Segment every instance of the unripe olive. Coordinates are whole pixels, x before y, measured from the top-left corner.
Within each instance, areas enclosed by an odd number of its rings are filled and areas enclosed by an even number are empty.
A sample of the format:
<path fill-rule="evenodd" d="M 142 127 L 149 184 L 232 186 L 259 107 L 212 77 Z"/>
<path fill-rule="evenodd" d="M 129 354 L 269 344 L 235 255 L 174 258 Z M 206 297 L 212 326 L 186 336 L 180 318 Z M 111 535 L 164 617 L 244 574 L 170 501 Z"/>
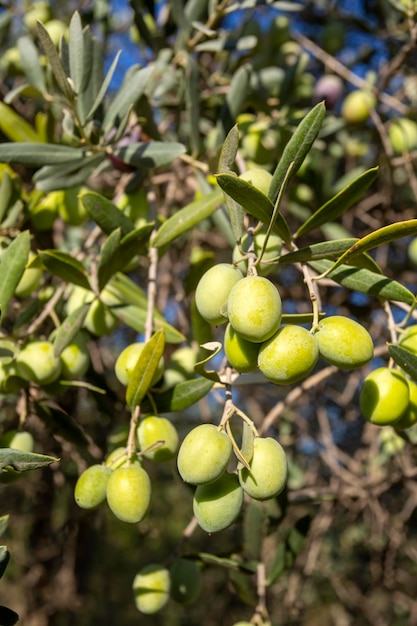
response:
<path fill-rule="evenodd" d="M 257 500 L 265 500 L 276 496 L 284 489 L 287 479 L 287 464 L 286 453 L 278 441 L 270 437 L 256 437 L 254 441 L 254 447 L 253 454 L 250 464 L 250 471 L 244 467 L 239 472 L 239 481 L 244 491 L 253 498 Z"/>
<path fill-rule="evenodd" d="M 196 485 L 200 485 L 214 480 L 220 476 L 226 469 L 232 453 L 232 444 L 229 437 L 223 430 L 219 430 L 214 424 L 202 424 L 192 429 L 186 436 L 179 449 L 177 460 L 178 471 L 185 482 Z"/>
<path fill-rule="evenodd" d="M 144 614 L 153 614 L 161 610 L 168 601 L 170 589 L 170 574 L 168 569 L 159 564 L 150 564 L 141 569 L 139 573 L 135 576 L 133 583 L 133 591 L 135 604 L 138 610 Z"/>
<path fill-rule="evenodd" d="M 271 184 L 273 178 L 271 173 L 261 168 L 252 168 L 240 174 L 239 178 L 245 181 L 250 183 L 265 195 L 268 195 L 269 188 Z"/>
<path fill-rule="evenodd" d="M 190 605 L 196 601 L 201 591 L 202 582 L 201 579 L 201 567 L 196 561 L 184 558 L 178 558 L 173 563 L 170 569 L 170 576 L 171 582 L 170 593 L 171 597 L 177 602 L 184 605 Z"/>
<path fill-rule="evenodd" d="M 414 324 L 406 328 L 399 341 L 400 346 L 405 348 L 417 356 L 417 324 Z"/>
<path fill-rule="evenodd" d="M 86 509 L 92 509 L 97 507 L 105 501 L 106 497 L 106 491 L 109 478 L 112 472 L 111 468 L 104 465 L 96 464 L 87 468 L 79 477 L 76 483 L 74 493 L 75 500 L 79 507 Z"/>
<path fill-rule="evenodd" d="M 128 385 L 129 381 L 139 359 L 145 345 L 145 342 L 137 342 L 127 346 L 120 354 L 115 363 L 115 374 L 119 381 L 124 385 Z M 152 379 L 151 386 L 154 386 L 161 378 L 164 372 L 164 360 L 161 356 L 156 370 Z"/>
<path fill-rule="evenodd" d="M 222 530 L 230 526 L 235 521 L 239 514 L 243 503 L 243 490 L 235 474 L 224 473 L 216 480 L 210 483 L 198 486 L 194 494 L 193 503 L 193 511 L 200 527 L 208 533 L 217 532 Z"/>
<path fill-rule="evenodd" d="M 189 346 L 185 346 L 176 350 L 173 354 L 164 372 L 163 388 L 170 388 L 179 383 L 194 377 L 194 366 L 196 362 L 196 350 Z"/>
<path fill-rule="evenodd" d="M 55 46 L 59 45 L 61 38 L 68 39 L 69 29 L 67 25 L 62 21 L 57 19 L 50 20 L 44 25 Z"/>
<path fill-rule="evenodd" d="M 58 206 L 58 210 L 61 217 L 67 224 L 74 226 L 78 226 L 84 223 L 88 216 L 87 212 L 79 198 L 79 194 L 87 190 L 81 186 L 75 186 L 62 191 L 61 201 Z"/>
<path fill-rule="evenodd" d="M 212 267 L 206 272 L 202 276 L 197 286 L 195 294 L 195 304 L 201 316 L 207 321 L 213 324 L 218 325 L 225 323 L 227 319 L 221 312 L 224 308 L 226 304 L 231 290 L 234 285 L 244 277 L 238 268 L 233 265 L 224 263 L 220 263 Z"/>
<path fill-rule="evenodd" d="M 349 93 L 344 100 L 341 111 L 343 117 L 348 123 L 357 124 L 363 124 L 369 117 L 371 109 L 375 108 L 376 104 L 376 99 L 373 94 L 364 90 L 358 89 Z"/>
<path fill-rule="evenodd" d="M 258 361 L 259 369 L 268 380 L 276 384 L 292 384 L 306 377 L 312 370 L 318 361 L 319 351 L 315 338 L 306 328 L 290 324 L 280 328 L 272 338 L 262 344 L 259 351 Z"/>
<path fill-rule="evenodd" d="M 157 416 L 150 415 L 144 417 L 139 423 L 137 430 L 137 437 L 140 449 L 145 457 L 160 462 L 169 460 L 174 457 L 177 451 L 179 438 L 176 428 L 171 421 L 166 418 Z"/>
<path fill-rule="evenodd" d="M 108 505 L 116 517 L 122 521 L 129 523 L 136 523 L 141 521 L 145 516 L 149 507 L 151 496 L 151 485 L 149 477 L 146 471 L 140 466 L 135 464 L 125 467 L 121 467 L 114 470 L 109 478 L 106 491 Z"/>
<path fill-rule="evenodd" d="M 417 237 L 414 237 L 409 244 L 407 252 L 408 252 L 408 256 L 411 262 L 415 265 L 417 265 Z"/>
<path fill-rule="evenodd" d="M 417 422 L 417 384 L 413 381 L 408 379 L 409 393 L 409 404 L 407 409 L 405 413 L 399 420 L 395 422 L 394 427 L 397 430 L 403 430 L 413 427 Z"/>
<path fill-rule="evenodd" d="M 262 276 L 266 276 L 272 272 L 276 266 L 274 263 L 269 263 L 266 261 L 272 261 L 278 258 L 282 249 L 282 240 L 277 234 L 271 233 L 268 239 L 266 248 L 262 257 L 262 261 L 256 265 L 258 275 Z M 237 264 L 242 257 L 241 249 L 245 254 L 248 250 L 249 246 L 249 238 L 247 234 L 245 234 L 242 239 L 240 246 L 235 246 L 233 253 L 233 262 Z M 254 251 L 255 257 L 259 257 L 266 238 L 266 233 L 260 232 L 254 235 Z M 239 267 L 247 270 L 248 264 L 246 260 L 245 262 L 239 263 Z"/>
<path fill-rule="evenodd" d="M 416 122 L 408 118 L 398 118 L 391 122 L 388 129 L 388 136 L 395 155 L 401 155 L 417 149 L 417 126 Z"/>
<path fill-rule="evenodd" d="M 402 372 L 385 367 L 380 367 L 367 375 L 363 383 L 360 393 L 360 406 L 363 416 L 372 423 L 378 425 L 393 425 L 402 418 L 408 409 L 410 397 L 410 390 L 407 380 Z"/>
<path fill-rule="evenodd" d="M 241 373 L 250 372 L 256 369 L 260 344 L 247 341 L 240 336 L 233 328 L 230 324 L 228 324 L 225 331 L 224 338 L 224 348 L 225 354 L 231 366 Z"/>
<path fill-rule="evenodd" d="M 26 344 L 19 354 L 15 362 L 17 375 L 25 380 L 41 385 L 47 385 L 56 380 L 60 376 L 61 370 L 61 362 L 59 358 L 55 356 L 53 344 L 50 341 L 36 340 Z"/>
<path fill-rule="evenodd" d="M 3 448 L 5 447 L 14 449 L 29 453 L 32 453 L 34 450 L 34 441 L 33 437 L 31 433 L 27 431 L 21 431 L 11 430 L 4 434 L 0 438 L 0 447 Z"/>
<path fill-rule="evenodd" d="M 236 332 L 245 339 L 257 343 L 261 343 L 267 340 L 277 331 L 280 324 L 282 309 L 281 299 L 278 290 L 272 282 L 265 277 L 257 276 L 247 276 L 234 285 L 230 293 L 227 303 L 227 312 L 230 323 Z"/>
<path fill-rule="evenodd" d="M 342 369 L 350 370 L 359 368 L 369 362 L 373 357 L 374 350 L 372 338 L 366 329 L 356 321 L 344 316 L 335 315 L 324 318 L 319 322 L 317 331 L 315 335 L 321 356 L 330 363 Z"/>
<path fill-rule="evenodd" d="M 97 336 L 105 336 L 112 332 L 118 326 L 118 321 L 111 311 L 111 309 L 103 302 L 95 297 L 94 293 L 80 286 L 75 285 L 72 289 L 71 293 L 66 304 L 66 311 L 68 315 L 84 304 L 91 304 L 84 321 L 84 326 L 88 331 Z"/>
<path fill-rule="evenodd" d="M 27 297 L 35 291 L 39 286 L 42 279 L 43 272 L 41 268 L 27 267 L 24 271 L 22 276 L 15 290 L 15 295 L 20 298 L 23 298 Z M 36 255 L 32 252 L 30 252 L 28 262 L 34 259 Z"/>
<path fill-rule="evenodd" d="M 58 215 L 58 206 L 61 199 L 61 192 L 57 191 L 53 191 L 49 193 L 41 200 L 37 203 L 33 204 L 34 203 L 29 204 L 28 209 L 31 220 L 36 230 L 43 231 L 49 230 L 53 227 L 54 222 Z"/>
<path fill-rule="evenodd" d="M 87 343 L 87 339 L 83 332 L 79 332 L 68 346 L 61 352 L 60 357 L 62 369 L 62 375 L 64 379 L 71 380 L 79 379 L 84 376 L 88 369 L 90 364 L 90 360 Z"/>

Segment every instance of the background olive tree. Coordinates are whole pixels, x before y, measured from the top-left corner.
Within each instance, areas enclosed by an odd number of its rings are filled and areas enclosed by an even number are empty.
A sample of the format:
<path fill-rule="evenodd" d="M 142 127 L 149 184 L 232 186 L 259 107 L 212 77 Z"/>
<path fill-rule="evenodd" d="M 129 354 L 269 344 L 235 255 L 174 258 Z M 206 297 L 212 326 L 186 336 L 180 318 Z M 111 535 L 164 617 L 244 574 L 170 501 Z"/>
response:
<path fill-rule="evenodd" d="M 359 393 L 365 375 L 380 366 L 399 365 L 415 380 L 417 369 L 413 352 L 398 345 L 403 329 L 414 320 L 417 257 L 415 248 L 417 183 L 414 164 L 417 148 L 415 61 L 415 3 L 411 0 L 358 3 L 358 11 L 343 2 L 208 3 L 204 0 L 158 6 L 133 0 L 122 18 L 106 1 L 90 3 L 4 2 L 1 7 L 0 200 L 1 258 L 0 269 L 1 507 L 0 592 L 2 625 L 20 622 L 30 626 L 56 626 L 108 624 L 230 624 L 242 619 L 257 624 L 402 624 L 416 621 L 415 429 L 400 431 L 367 423 L 359 410 Z M 237 408 L 251 419 L 261 435 L 277 438 L 288 454 L 288 486 L 276 499 L 246 502 L 236 523 L 220 533 L 206 534 L 192 521 L 192 488 L 180 479 L 174 460 L 159 464 L 143 459 L 152 484 L 152 504 L 144 521 L 131 525 L 119 521 L 105 505 L 93 511 L 80 510 L 73 499 L 76 480 L 88 466 L 102 463 L 113 450 L 131 443 L 137 418 L 151 411 L 170 418 L 181 438 L 200 422 L 219 423 L 230 395 Z M 269 277 L 279 288 L 286 320 L 310 326 L 314 313 L 351 316 L 369 330 L 374 342 L 375 358 L 361 370 L 343 371 L 321 359 L 311 375 L 295 385 L 273 385 L 255 373 L 239 376 L 227 369 L 222 350 L 224 327 L 212 327 L 195 311 L 194 292 L 203 273 L 215 263 L 230 262 L 236 242 L 259 220 L 283 239 L 283 250 Z M 171 599 L 165 608 L 151 617 L 137 613 L 131 583 L 139 570 L 151 563 L 172 564 L 181 556 L 200 566 L 202 586 L 198 599 L 188 607 Z M 126 346 L 137 340 L 148 341 L 148 361 L 138 363 L 132 385 L 122 385 L 115 374 L 115 361 Z M 266 196 L 235 176 L 255 166 L 273 173 L 273 182 Z M 149 392 L 156 362 L 163 351 L 165 366 L 164 378 Z M 33 355 L 24 350 L 35 341 L 50 342 L 54 355 L 35 348 Z M 319 303 L 310 301 L 313 283 Z M 72 357 L 64 353 L 78 339 Z"/>

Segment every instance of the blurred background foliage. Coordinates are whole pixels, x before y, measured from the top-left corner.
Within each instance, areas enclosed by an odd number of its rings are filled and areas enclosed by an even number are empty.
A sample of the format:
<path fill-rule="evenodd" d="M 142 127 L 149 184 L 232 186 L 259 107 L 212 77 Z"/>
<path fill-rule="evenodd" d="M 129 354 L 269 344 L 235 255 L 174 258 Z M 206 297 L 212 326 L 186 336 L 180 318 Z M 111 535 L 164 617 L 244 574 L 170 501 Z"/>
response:
<path fill-rule="evenodd" d="M 322 228 L 325 238 L 362 236 L 387 224 L 416 217 L 417 94 L 415 2 L 404 0 L 274 2 L 159 2 L 136 0 L 128 2 L 1 2 L 0 13 L 0 142 L 34 141 L 71 147 L 98 145 L 102 151 L 77 182 L 125 206 L 136 226 L 156 215 L 160 221 L 212 189 L 220 145 L 236 121 L 240 132 L 239 166 L 273 169 L 294 129 L 315 103 L 324 100 L 328 111 L 317 141 L 291 185 L 285 201 L 286 218 L 295 227 L 358 174 L 377 165 L 380 173 L 367 194 L 341 219 Z M 272 624 L 400 626 L 417 622 L 417 570 L 415 434 L 412 429 L 403 435 L 365 423 L 358 410 L 358 391 L 364 371 L 348 373 L 325 367 L 314 383 L 289 390 L 267 384 L 236 388 L 236 399 L 263 432 L 277 435 L 289 454 L 290 478 L 284 499 L 251 509 L 243 524 L 211 537 L 199 530 L 180 542 L 192 514 L 190 492 L 177 476 L 174 463 L 149 468 L 154 487 L 151 515 L 137 527 L 122 525 L 104 508 L 94 512 L 83 512 L 74 505 L 73 490 L 78 473 L 125 440 L 129 416 L 113 368 L 118 352 L 137 337 L 137 328 L 123 326 L 110 335 L 90 339 L 89 382 L 107 393 L 90 390 L 55 391 L 59 405 L 73 420 L 58 430 L 45 428 L 45 421 L 14 393 L 1 396 L 0 431 L 23 427 L 34 435 L 35 450 L 61 459 L 57 464 L 33 471 L 1 487 L 0 513 L 11 516 L 5 536 L 12 558 L 0 587 L 0 598 L 17 611 L 24 626 L 181 625 L 228 626 L 239 619 L 250 619 L 256 603 L 253 573 L 203 556 L 203 590 L 196 605 L 184 608 L 172 602 L 162 613 L 149 617 L 138 614 L 132 601 L 131 582 L 137 570 L 148 563 L 164 561 L 178 550 L 190 555 L 242 556 L 247 562 L 261 555 L 274 580 L 266 594 Z M 153 81 L 125 119 L 119 149 L 138 142 L 163 141 L 183 144 L 186 153 L 169 165 L 126 162 L 105 151 L 115 137 L 100 135 L 92 122 L 85 137 L 68 109 L 40 49 L 36 20 L 41 20 L 55 43 L 66 36 L 74 9 L 97 39 L 107 72 L 118 51 L 122 52 L 102 107 L 116 100 L 126 72 L 137 64 L 157 67 Z M 208 338 L 206 327 L 194 320 L 191 297 L 200 274 L 215 261 L 230 261 L 234 239 L 221 210 L 163 250 L 158 274 L 158 308 L 193 348 Z M 33 186 L 33 167 L 1 165 L 2 181 L 10 179 L 16 215 L 24 209 L 19 228 L 29 228 L 37 249 L 75 250 L 92 236 L 92 225 L 77 214 L 69 218 L 64 208 L 44 227 L 40 215 L 50 219 L 43 203 L 48 193 L 64 188 L 55 170 L 42 178 L 45 184 Z M 370 368 L 388 361 L 386 343 L 390 338 L 390 316 L 399 321 L 405 313 L 400 304 L 385 311 L 378 300 L 330 284 L 321 290 L 323 311 L 351 315 L 366 324 L 376 342 L 376 357 Z M 376 259 L 386 273 L 415 292 L 417 260 L 411 237 L 377 249 Z M 15 332 L 43 308 L 60 281 L 47 274 L 39 296 L 12 303 L 5 330 Z M 292 265 L 276 271 L 286 313 L 310 311 L 305 288 Z M 213 391 L 198 404 L 172 416 L 182 436 L 194 424 L 221 414 L 222 398 Z M 358 89 L 372 92 L 375 104 L 366 116 L 347 110 L 347 97 Z M 128 275 L 135 284 L 147 288 L 147 264 L 142 257 Z M 2 223 L 2 237 L 8 237 L 16 222 Z M 30 42 L 37 48 L 39 66 L 34 66 Z M 45 93 L 35 84 L 41 67 Z M 52 327 L 47 318 L 40 327 L 46 336 Z"/>

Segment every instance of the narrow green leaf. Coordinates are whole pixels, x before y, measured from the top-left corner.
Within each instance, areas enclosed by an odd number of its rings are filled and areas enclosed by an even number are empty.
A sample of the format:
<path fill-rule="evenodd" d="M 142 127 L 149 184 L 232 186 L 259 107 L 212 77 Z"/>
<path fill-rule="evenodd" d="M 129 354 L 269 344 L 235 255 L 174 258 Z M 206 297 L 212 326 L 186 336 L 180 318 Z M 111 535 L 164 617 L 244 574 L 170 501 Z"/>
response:
<path fill-rule="evenodd" d="M 34 142 L 39 141 L 39 136 L 35 129 L 10 107 L 3 102 L 0 102 L 0 129 L 12 142 Z"/>
<path fill-rule="evenodd" d="M 214 565 L 222 567 L 229 570 L 237 570 L 246 571 L 250 573 L 255 573 L 257 568 L 257 562 L 255 561 L 244 560 L 237 556 L 229 558 L 221 557 L 211 553 L 200 552 L 197 556 L 204 563 L 210 565 Z"/>
<path fill-rule="evenodd" d="M 126 402 L 131 409 L 139 405 L 151 387 L 153 377 L 157 369 L 165 347 L 165 335 L 163 330 L 157 330 L 145 345 L 141 353 L 137 363 L 131 375 L 126 392 Z"/>
<path fill-rule="evenodd" d="M 156 406 L 158 413 L 176 412 L 184 410 L 195 404 L 207 395 L 214 385 L 214 382 L 203 377 L 199 377 L 178 383 L 173 388 L 161 393 L 152 393 L 153 402 Z M 148 408 L 144 400 L 143 405 L 143 411 L 154 410 L 150 404 Z"/>
<path fill-rule="evenodd" d="M 84 184 L 94 170 L 106 157 L 104 153 L 97 153 L 99 154 L 85 155 L 76 162 L 73 161 L 56 165 L 46 165 L 37 171 L 33 176 L 33 180 L 36 184 L 36 188 L 41 191 L 47 192 L 55 190 L 60 190 Z"/>
<path fill-rule="evenodd" d="M 175 239 L 189 230 L 205 219 L 211 216 L 214 211 L 218 208 L 222 201 L 223 195 L 219 189 L 215 190 L 183 208 L 178 211 L 162 224 L 152 242 L 153 246 L 160 248 L 170 243 Z"/>
<path fill-rule="evenodd" d="M 406 372 L 417 382 L 417 356 L 409 350 L 399 345 L 390 343 L 389 342 L 388 347 L 390 357 L 394 360 L 397 365 Z"/>
<path fill-rule="evenodd" d="M 45 266 L 52 274 L 57 276 L 66 282 L 72 283 L 90 290 L 90 284 L 86 270 L 80 262 L 68 253 L 54 249 L 50 250 L 46 250 L 38 251 L 39 256 Z"/>
<path fill-rule="evenodd" d="M 66 317 L 58 328 L 53 341 L 54 349 L 54 353 L 56 357 L 59 357 L 62 352 L 71 342 L 83 326 L 83 323 L 90 307 L 90 304 L 83 304 L 72 312 L 69 316 Z"/>
<path fill-rule="evenodd" d="M 248 213 L 268 226 L 271 221 L 274 209 L 274 206 L 270 199 L 250 183 L 242 179 L 235 175 L 227 174 L 218 174 L 216 177 L 218 183 L 225 193 L 230 196 L 243 207 L 244 211 Z M 273 226 L 273 230 L 289 245 L 291 244 L 291 238 L 288 226 L 282 214 L 278 212 L 276 220 Z"/>
<path fill-rule="evenodd" d="M 275 170 L 268 195 L 272 202 L 275 202 L 280 188 L 286 176 L 287 171 L 291 164 L 294 163 L 291 172 L 291 178 L 293 178 L 310 150 L 319 132 L 325 116 L 325 108 L 323 103 L 318 103 L 305 117 L 299 125 L 286 146 L 279 162 Z"/>
<path fill-rule="evenodd" d="M 101 85 L 96 97 L 86 117 L 86 121 L 90 121 L 93 117 L 95 112 L 99 108 L 103 101 L 105 95 L 108 89 L 115 72 L 118 62 L 120 57 L 121 51 L 118 51 L 108 70 L 104 80 Z"/>
<path fill-rule="evenodd" d="M 162 166 L 172 162 L 177 157 L 185 152 L 185 145 L 175 142 L 167 142 L 151 141 L 149 142 L 139 142 L 123 147 L 114 147 L 112 150 L 112 155 L 129 165 L 140 168 L 150 168 Z"/>
<path fill-rule="evenodd" d="M 394 223 L 376 230 L 360 239 L 355 243 L 344 253 L 339 258 L 332 267 L 332 271 L 353 257 L 396 240 L 402 238 L 412 235 L 416 235 L 417 231 L 417 219 L 403 221 Z"/>
<path fill-rule="evenodd" d="M 243 420 L 242 427 L 242 440 L 241 447 L 240 451 L 246 462 L 244 465 L 248 466 L 251 460 L 253 455 L 254 445 L 254 433 L 252 428 L 247 422 Z"/>
<path fill-rule="evenodd" d="M 194 370 L 197 374 L 210 380 L 216 382 L 221 382 L 218 373 L 214 370 L 206 370 L 205 368 L 206 364 L 210 362 L 222 349 L 222 343 L 215 341 L 201 345 L 200 347 L 210 352 L 208 356 L 195 364 Z"/>
<path fill-rule="evenodd" d="M 1 626 L 13 626 L 17 623 L 19 619 L 19 615 L 14 611 L 9 608 L 4 606 L 0 606 L 0 622 Z"/>
<path fill-rule="evenodd" d="M 125 77 L 121 86 L 111 103 L 107 111 L 103 121 L 103 130 L 105 134 L 113 128 L 117 128 L 132 107 L 144 92 L 147 83 L 153 71 L 152 64 L 145 68 L 135 65 L 130 68 L 126 73 Z"/>
<path fill-rule="evenodd" d="M 146 308 L 140 307 L 136 305 L 128 304 L 129 305 L 110 306 L 113 314 L 122 322 L 139 333 L 144 333 L 146 322 L 147 317 Z M 175 328 L 166 322 L 159 315 L 155 315 L 153 322 L 155 329 L 163 329 L 166 334 L 166 339 L 168 343 L 180 343 L 186 339 L 183 334 Z"/>
<path fill-rule="evenodd" d="M 38 52 L 35 45 L 30 37 L 24 36 L 18 38 L 17 43 L 21 58 L 23 68 L 27 81 L 41 93 L 45 94 L 47 90 L 45 81 L 44 70 L 41 65 Z"/>
<path fill-rule="evenodd" d="M 245 510 L 243 522 L 243 541 L 245 553 L 251 558 L 258 560 L 261 558 L 261 554 L 263 531 L 266 518 L 266 513 L 265 508 L 262 503 L 254 500 L 250 500 L 247 505 Z"/>
<path fill-rule="evenodd" d="M 0 144 L 0 162 L 7 163 L 17 163 L 32 167 L 40 167 L 46 165 L 51 165 L 60 163 L 79 162 L 86 156 L 85 150 L 71 147 L 63 145 L 32 142 L 19 142 L 17 143 L 8 143 Z"/>
<path fill-rule="evenodd" d="M 15 188 L 12 179 L 7 170 L 4 170 L 0 184 L 0 223 L 2 223 L 5 216 L 9 208 L 12 204 L 14 199 L 15 193 Z"/>
<path fill-rule="evenodd" d="M 334 264 L 330 261 L 324 260 L 312 261 L 308 263 L 312 268 L 320 274 L 328 273 L 328 277 L 337 283 L 349 289 L 367 294 L 384 300 L 404 302 L 410 304 L 414 304 L 415 298 L 411 291 L 398 282 L 383 275 L 364 269 L 347 265 L 342 265 L 333 271 Z"/>
<path fill-rule="evenodd" d="M 102 230 L 105 234 L 109 235 L 115 230 L 119 228 L 124 236 L 135 228 L 132 223 L 115 204 L 100 194 L 95 192 L 87 192 L 80 195 L 80 199 L 84 206 L 90 216 Z"/>
<path fill-rule="evenodd" d="M 366 171 L 345 187 L 309 217 L 300 227 L 293 237 L 299 237 L 324 224 L 335 220 L 356 203 L 377 177 L 379 168 L 375 167 Z"/>
<path fill-rule="evenodd" d="M 240 66 L 233 75 L 225 100 L 224 104 L 220 111 L 218 128 L 219 132 L 218 140 L 222 142 L 224 138 L 235 123 L 245 101 L 250 91 L 250 84 L 252 72 L 252 67 L 248 64 Z"/>
<path fill-rule="evenodd" d="M 100 260 L 98 268 L 98 280 L 99 290 L 101 291 L 113 275 L 119 271 L 124 269 L 129 262 L 136 256 L 140 254 L 146 254 L 148 246 L 149 239 L 155 224 L 151 223 L 130 232 L 121 242 L 121 233 L 120 229 L 113 231 L 109 236 L 101 250 Z"/>
<path fill-rule="evenodd" d="M 62 92 L 69 102 L 73 102 L 74 98 L 74 93 L 70 86 L 63 66 L 56 47 L 46 29 L 41 22 L 37 22 L 37 32 L 41 45 L 48 60 L 58 85 Z"/>
<path fill-rule="evenodd" d="M 18 284 L 23 274 L 28 259 L 30 248 L 30 235 L 29 231 L 23 231 L 18 236 L 6 249 L 3 253 L 0 262 L 0 319 L 5 315 L 8 304 L 13 295 Z"/>
<path fill-rule="evenodd" d="M 298 263 L 305 263 L 309 261 L 325 259 L 333 260 L 336 259 L 354 244 L 358 241 L 358 238 L 347 238 L 345 239 L 333 240 L 310 245 L 289 253 L 282 255 L 279 259 L 279 264 Z"/>
<path fill-rule="evenodd" d="M 9 448 L 0 448 L 0 469 L 10 467 L 18 471 L 26 471 L 40 468 L 57 461 L 60 459 L 53 457 L 35 453 L 30 453 L 15 449 Z"/>
<path fill-rule="evenodd" d="M 237 123 L 229 131 L 223 144 L 220 152 L 218 166 L 218 174 L 229 173 L 232 169 L 235 162 L 239 144 L 239 133 Z"/>
<path fill-rule="evenodd" d="M 75 90 L 78 95 L 84 90 L 90 73 L 90 58 L 86 57 L 86 51 L 84 45 L 84 39 L 81 18 L 79 12 L 75 11 L 72 16 L 69 27 L 69 60 L 70 74 Z"/>
<path fill-rule="evenodd" d="M 10 553 L 7 549 L 6 546 L 0 546 L 0 577 L 1 579 L 7 567 L 8 563 L 10 559 Z"/>
<path fill-rule="evenodd" d="M 219 174 L 226 174 L 232 172 L 232 167 L 235 161 L 239 143 L 239 133 L 237 125 L 234 125 L 227 135 L 222 147 L 219 158 L 218 171 Z M 232 230 L 236 242 L 239 242 L 243 234 L 244 212 L 241 205 L 237 202 L 229 195 L 225 193 L 225 204 L 227 209 Z"/>

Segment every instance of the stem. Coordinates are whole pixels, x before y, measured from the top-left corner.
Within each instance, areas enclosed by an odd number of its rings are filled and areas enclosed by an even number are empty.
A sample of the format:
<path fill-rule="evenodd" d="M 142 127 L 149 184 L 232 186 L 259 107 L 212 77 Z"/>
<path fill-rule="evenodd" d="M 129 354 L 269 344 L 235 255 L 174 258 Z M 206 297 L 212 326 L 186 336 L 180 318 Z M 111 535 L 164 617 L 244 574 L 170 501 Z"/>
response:
<path fill-rule="evenodd" d="M 126 447 L 128 460 L 128 463 L 131 463 L 132 458 L 136 451 L 136 429 L 138 424 L 140 413 L 140 407 L 139 405 L 134 408 L 131 416 L 129 429 L 129 433 Z"/>

